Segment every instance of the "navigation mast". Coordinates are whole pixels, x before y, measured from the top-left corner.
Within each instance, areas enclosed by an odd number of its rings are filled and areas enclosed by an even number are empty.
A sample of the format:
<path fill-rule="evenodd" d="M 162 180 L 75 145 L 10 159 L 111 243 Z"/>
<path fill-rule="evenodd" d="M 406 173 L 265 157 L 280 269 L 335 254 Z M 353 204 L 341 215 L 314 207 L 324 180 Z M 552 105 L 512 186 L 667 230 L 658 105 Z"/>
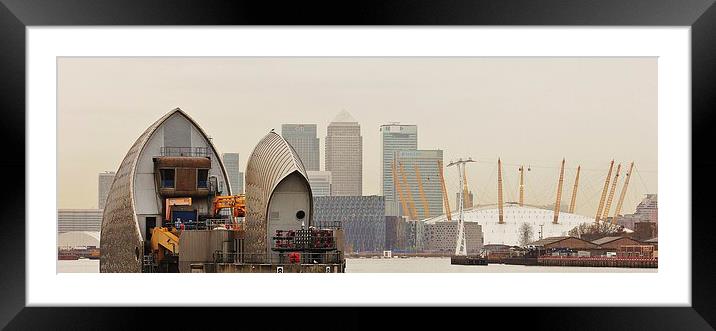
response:
<path fill-rule="evenodd" d="M 471 162 L 476 162 L 469 158 L 466 160 L 460 159 L 447 165 L 447 167 L 453 166 L 457 166 L 460 183 L 459 182 L 460 186 L 458 190 L 459 194 L 458 209 L 458 216 L 457 225 L 458 229 L 457 240 L 456 244 L 455 255 L 466 256 L 467 254 L 464 225 L 464 193 L 462 189 L 464 179 L 463 174 L 464 174 L 465 164 Z"/>

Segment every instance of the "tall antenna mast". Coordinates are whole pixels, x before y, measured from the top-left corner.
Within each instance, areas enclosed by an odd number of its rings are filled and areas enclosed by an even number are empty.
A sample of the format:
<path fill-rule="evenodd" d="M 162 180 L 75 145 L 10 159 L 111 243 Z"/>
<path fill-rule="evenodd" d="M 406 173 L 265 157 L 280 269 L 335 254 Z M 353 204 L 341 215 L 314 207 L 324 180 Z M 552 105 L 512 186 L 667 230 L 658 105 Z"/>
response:
<path fill-rule="evenodd" d="M 458 225 L 457 223 L 458 231 L 457 240 L 456 244 L 455 255 L 459 255 L 466 256 L 467 254 L 464 226 L 464 193 L 462 189 L 464 179 L 463 177 L 465 164 L 469 162 L 476 162 L 469 158 L 465 160 L 460 159 L 447 165 L 447 167 L 457 165 L 458 174 L 459 176 L 460 186 L 458 190 L 459 194 L 458 209 Z"/>

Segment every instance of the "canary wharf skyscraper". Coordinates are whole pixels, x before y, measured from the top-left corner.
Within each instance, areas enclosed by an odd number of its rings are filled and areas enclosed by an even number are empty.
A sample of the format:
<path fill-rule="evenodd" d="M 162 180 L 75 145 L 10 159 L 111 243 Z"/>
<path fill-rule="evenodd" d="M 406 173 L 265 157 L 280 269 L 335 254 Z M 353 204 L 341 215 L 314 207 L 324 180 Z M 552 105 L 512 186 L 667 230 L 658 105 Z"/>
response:
<path fill-rule="evenodd" d="M 347 112 L 342 110 L 327 127 L 327 135 L 325 141 L 325 170 L 331 172 L 331 196 L 362 196 L 362 137 L 360 131 L 360 124 Z"/>
<path fill-rule="evenodd" d="M 381 193 L 385 198 L 385 211 L 387 216 L 400 216 L 399 200 L 395 188 L 392 169 L 395 153 L 401 151 L 413 151 L 417 150 L 417 125 L 402 125 L 398 123 L 391 123 L 389 124 L 381 125 L 380 129 L 381 137 L 381 155 L 382 159 L 381 180 Z M 396 168 L 399 168 L 400 164 L 396 164 Z"/>
<path fill-rule="evenodd" d="M 317 138 L 317 124 L 282 124 L 281 135 L 293 148 L 300 158 L 306 171 L 320 171 L 320 161 L 319 138 Z"/>

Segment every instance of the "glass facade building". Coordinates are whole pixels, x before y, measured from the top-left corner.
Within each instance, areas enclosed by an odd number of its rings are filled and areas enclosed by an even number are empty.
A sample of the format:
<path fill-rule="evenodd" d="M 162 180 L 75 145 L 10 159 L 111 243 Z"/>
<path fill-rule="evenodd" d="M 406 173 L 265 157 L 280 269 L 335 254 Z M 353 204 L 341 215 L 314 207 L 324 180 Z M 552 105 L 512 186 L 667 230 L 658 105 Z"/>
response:
<path fill-rule="evenodd" d="M 314 197 L 314 223 L 320 227 L 324 224 L 330 224 L 337 221 L 341 223 L 345 233 L 346 252 L 377 252 L 383 250 L 385 242 L 385 229 L 384 200 L 382 196 L 329 196 L 327 197 Z"/>
<path fill-rule="evenodd" d="M 243 174 L 240 170 L 239 161 L 239 153 L 222 153 L 222 159 L 229 178 L 231 189 L 234 194 L 244 194 L 243 183 Z"/>
<path fill-rule="evenodd" d="M 443 161 L 443 150 L 411 150 L 407 151 L 396 151 L 394 157 L 399 173 L 398 179 L 401 180 L 401 188 L 405 200 L 412 197 L 412 201 L 409 202 L 415 210 L 416 219 L 424 219 L 443 214 L 442 186 L 440 181 L 438 161 Z M 402 205 L 399 203 L 400 215 L 409 215 L 408 211 L 402 210 Z M 399 201 L 400 194 L 396 193 Z M 402 182 L 404 177 L 405 182 Z"/>
<path fill-rule="evenodd" d="M 381 156 L 382 160 L 381 167 L 381 177 L 380 194 L 385 197 L 386 211 L 386 215 L 395 216 L 400 215 L 400 203 L 396 191 L 393 179 L 392 166 L 394 159 L 395 152 L 400 151 L 404 151 L 417 150 L 417 125 L 402 125 L 398 123 L 393 123 L 380 126 L 381 142 Z"/>
<path fill-rule="evenodd" d="M 104 209 L 109 192 L 116 173 L 107 171 L 103 173 L 99 173 L 98 178 L 98 209 Z"/>
<path fill-rule="evenodd" d="M 58 233 L 62 233 L 76 231 L 82 231 L 99 232 L 101 228 L 102 218 L 102 209 L 58 209 Z"/>
<path fill-rule="evenodd" d="M 317 138 L 317 124 L 282 124 L 282 129 L 281 136 L 291 145 L 298 155 L 306 171 L 320 171 L 320 159 L 319 138 Z"/>
<path fill-rule="evenodd" d="M 332 176 L 331 191 L 331 195 L 336 196 L 362 196 L 362 137 L 360 131 L 360 126 L 347 112 L 343 111 L 328 125 L 327 129 L 325 157 L 326 159 L 326 171 L 330 171 Z"/>
<path fill-rule="evenodd" d="M 321 196 L 331 196 L 331 187 L 332 179 L 331 172 L 327 171 L 307 171 L 308 178 L 312 192 L 314 197 Z"/>

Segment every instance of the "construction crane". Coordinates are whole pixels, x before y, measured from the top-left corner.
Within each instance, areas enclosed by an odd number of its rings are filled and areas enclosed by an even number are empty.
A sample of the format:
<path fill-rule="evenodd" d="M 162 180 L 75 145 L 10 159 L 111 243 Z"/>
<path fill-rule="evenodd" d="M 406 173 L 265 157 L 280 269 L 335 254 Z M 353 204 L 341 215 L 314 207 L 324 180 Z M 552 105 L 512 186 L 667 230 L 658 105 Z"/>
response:
<path fill-rule="evenodd" d="M 619 201 L 618 201 L 614 215 L 612 219 L 612 224 L 617 224 L 617 220 L 621 211 L 622 206 L 625 198 L 625 196 L 634 165 L 634 162 L 631 162 L 629 169 L 627 172 L 625 176 L 626 176 L 624 184 L 620 194 Z"/>
<path fill-rule="evenodd" d="M 448 196 L 445 183 L 443 169 L 443 164 L 442 160 L 437 160 L 438 166 L 438 173 L 441 184 L 442 189 L 443 201 L 448 222 L 452 220 L 451 213 Z"/>
<path fill-rule="evenodd" d="M 606 197 L 609 184 L 611 178 L 611 174 L 613 169 L 614 160 L 612 160 L 610 164 L 610 166 L 604 185 L 599 204 L 597 211 L 596 210 L 595 223 L 597 224 L 599 223 L 601 214 L 604 206 L 604 202 Z"/>
<path fill-rule="evenodd" d="M 581 167 L 582 166 L 578 166 L 575 179 L 570 205 L 569 209 L 569 213 L 574 213 L 576 206 L 576 200 L 578 188 L 579 178 Z"/>
<path fill-rule="evenodd" d="M 612 183 L 610 191 L 602 217 L 602 220 L 605 221 L 607 220 L 611 205 L 616 190 L 619 174 L 620 174 L 621 164 L 618 164 L 618 166 Z"/>
<path fill-rule="evenodd" d="M 499 219 L 498 224 L 504 224 L 503 200 L 502 179 L 501 160 L 502 159 L 498 158 L 498 203 Z"/>
<path fill-rule="evenodd" d="M 399 161 L 400 171 L 402 178 L 407 194 L 407 198 L 409 209 L 410 218 L 413 220 L 417 219 L 417 218 L 414 201 L 413 199 L 411 190 L 409 184 L 408 184 L 406 175 L 404 169 L 403 163 Z"/>
<path fill-rule="evenodd" d="M 414 163 L 414 168 L 418 185 L 418 187 L 422 202 L 423 206 L 423 218 L 429 218 L 430 216 L 430 211 L 428 201 L 427 201 L 423 187 L 422 180 L 418 165 Z"/>
<path fill-rule="evenodd" d="M 559 180 L 558 182 L 557 193 L 554 211 L 554 215 L 553 224 L 558 224 L 558 220 L 560 211 L 561 202 L 561 198 L 563 183 L 565 160 L 564 157 L 561 164 Z"/>

